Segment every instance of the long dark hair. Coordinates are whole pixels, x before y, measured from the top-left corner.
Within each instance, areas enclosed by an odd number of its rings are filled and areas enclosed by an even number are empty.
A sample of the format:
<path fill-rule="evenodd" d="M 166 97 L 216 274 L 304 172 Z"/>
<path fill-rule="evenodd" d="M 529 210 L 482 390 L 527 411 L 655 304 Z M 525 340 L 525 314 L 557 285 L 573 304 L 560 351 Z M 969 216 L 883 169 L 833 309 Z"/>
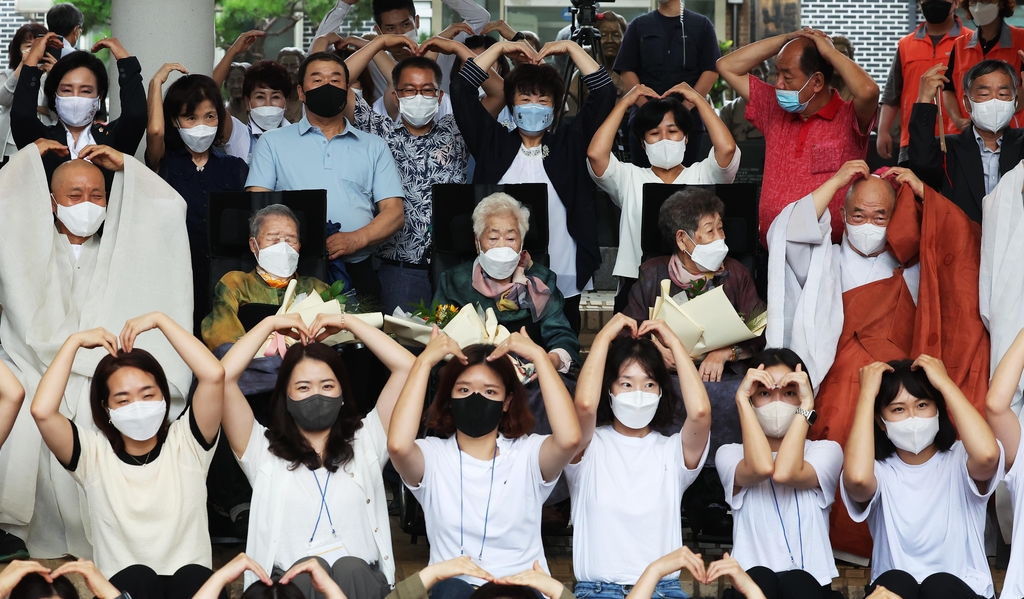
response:
<path fill-rule="evenodd" d="M 354 457 L 352 442 L 356 432 L 362 425 L 362 419 L 351 390 L 345 366 L 337 351 L 321 343 L 305 345 L 297 343 L 288 350 L 280 368 L 276 385 L 269 402 L 270 422 L 265 435 L 270 443 L 269 451 L 276 456 L 291 463 L 289 467 L 292 471 L 301 465 L 313 470 L 323 467 L 334 473 Z M 289 383 L 295 367 L 303 360 L 311 360 L 324 363 L 332 370 L 339 383 L 343 403 L 337 419 L 331 427 L 322 460 L 303 435 L 287 409 Z"/>
<path fill-rule="evenodd" d="M 54 597 L 61 599 L 79 599 L 78 593 L 72 581 L 66 576 L 54 578 L 52 582 L 48 582 L 41 574 L 33 572 L 23 577 L 10 592 L 9 599 L 47 599 Z"/>
<path fill-rule="evenodd" d="M 198 105 L 208 99 L 215 107 L 218 117 L 218 125 L 215 140 L 222 140 L 227 116 L 220 90 L 211 77 L 199 74 L 183 75 L 169 86 L 163 101 L 164 121 L 164 141 L 168 150 L 177 151 L 186 147 L 178 131 L 177 120 L 183 113 L 187 115 L 192 113 Z"/>
<path fill-rule="evenodd" d="M 676 393 L 663 358 L 653 341 L 646 339 L 620 338 L 611 344 L 606 361 L 601 392 L 597 412 L 597 425 L 610 424 L 614 419 L 609 396 L 612 385 L 618 378 L 623 367 L 631 362 L 636 362 L 644 372 L 659 384 L 662 396 L 650 426 L 655 429 L 671 425 L 674 419 Z"/>
<path fill-rule="evenodd" d="M 119 349 L 117 357 L 107 354 L 101 359 L 96 368 L 91 382 L 90 393 L 90 401 L 94 423 L 99 430 L 106 436 L 115 452 L 124 451 L 124 443 L 122 435 L 111 423 L 108 411 L 108 402 L 110 395 L 108 380 L 116 371 L 126 367 L 136 368 L 153 376 L 165 402 L 165 419 L 157 434 L 159 444 L 166 439 L 170 423 L 168 419 L 170 407 L 170 392 L 166 376 L 158 361 L 149 352 L 135 347 L 130 353 Z"/>
<path fill-rule="evenodd" d="M 507 438 L 517 438 L 527 434 L 534 429 L 535 420 L 529 406 L 525 390 L 511 361 L 507 359 L 499 359 L 489 363 L 486 359 L 494 350 L 496 346 L 485 344 L 476 344 L 462 349 L 469 362 L 465 366 L 458 360 L 451 360 L 442 371 L 436 395 L 427 412 L 427 427 L 433 429 L 443 436 L 452 436 L 456 430 L 451 410 L 452 394 L 455 384 L 464 371 L 473 366 L 483 365 L 491 369 L 502 381 L 506 394 L 511 394 L 511 399 L 498 425 L 498 431 Z"/>
<path fill-rule="evenodd" d="M 33 40 L 47 34 L 47 28 L 41 24 L 37 23 L 29 23 L 19 28 L 10 42 L 8 49 L 9 62 L 8 67 L 13 70 L 19 66 L 23 58 L 21 47 L 30 35 Z"/>
<path fill-rule="evenodd" d="M 797 353 L 788 348 L 767 348 L 752 357 L 749 363 L 754 368 L 763 364 L 766 369 L 773 366 L 783 365 L 795 372 L 798 364 L 803 372 L 807 373 L 807 366 Z"/>
<path fill-rule="evenodd" d="M 913 360 L 888 361 L 894 371 L 883 373 L 880 387 L 874 403 L 874 413 L 876 417 L 874 429 L 875 460 L 884 460 L 896 452 L 896 447 L 878 424 L 883 409 L 895 400 L 903 388 L 913 397 L 931 400 L 936 404 L 939 421 L 939 430 L 934 441 L 940 451 L 948 451 L 956 440 L 957 432 L 947 412 L 946 402 L 942 394 L 932 385 L 923 369 L 912 370 Z"/>

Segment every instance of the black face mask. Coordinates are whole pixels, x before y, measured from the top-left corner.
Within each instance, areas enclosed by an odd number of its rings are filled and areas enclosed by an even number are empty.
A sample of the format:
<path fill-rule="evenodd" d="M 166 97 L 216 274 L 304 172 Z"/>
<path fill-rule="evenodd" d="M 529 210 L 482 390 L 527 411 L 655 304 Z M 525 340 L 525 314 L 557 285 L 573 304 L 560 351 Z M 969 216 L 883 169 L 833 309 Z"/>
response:
<path fill-rule="evenodd" d="M 285 399 L 288 413 L 292 416 L 297 426 L 302 429 L 310 432 L 323 431 L 333 426 L 344 403 L 342 396 L 332 397 L 316 394 L 300 400 Z"/>
<path fill-rule="evenodd" d="M 921 4 L 922 12 L 927 22 L 933 24 L 940 24 L 946 21 L 949 16 L 952 6 L 952 2 L 948 0 L 927 0 Z"/>
<path fill-rule="evenodd" d="M 346 106 L 348 93 L 347 89 L 340 88 L 330 84 L 325 84 L 319 87 L 305 91 L 305 105 L 307 110 L 320 117 L 325 118 L 333 118 L 342 112 Z"/>
<path fill-rule="evenodd" d="M 475 438 L 481 437 L 494 431 L 498 426 L 503 414 L 503 402 L 489 399 L 478 393 L 474 393 L 464 398 L 452 398 L 450 403 L 453 420 L 457 430 L 470 437 Z"/>

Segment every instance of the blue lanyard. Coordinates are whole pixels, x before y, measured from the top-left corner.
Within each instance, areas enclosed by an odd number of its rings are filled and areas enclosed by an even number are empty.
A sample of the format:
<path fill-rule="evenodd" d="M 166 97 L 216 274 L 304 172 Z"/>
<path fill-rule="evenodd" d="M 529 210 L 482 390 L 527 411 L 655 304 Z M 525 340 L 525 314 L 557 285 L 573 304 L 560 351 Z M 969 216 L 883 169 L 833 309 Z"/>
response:
<path fill-rule="evenodd" d="M 478 562 L 482 560 L 482 556 L 487 534 L 487 528 L 489 517 L 489 510 L 493 489 L 494 473 L 497 450 L 497 441 L 491 463 L 490 479 L 490 484 L 485 511 L 485 515 L 481 545 L 478 557 Z M 464 513 L 463 472 L 463 461 L 461 448 L 456 437 L 457 448 L 459 453 L 460 475 L 460 556 L 465 555 L 464 546 Z"/>
<path fill-rule="evenodd" d="M 774 501 L 776 509 L 782 529 L 784 538 L 793 568 L 797 569 L 797 564 L 794 558 L 779 505 L 773 481 L 769 477 L 769 482 L 771 486 Z M 802 538 L 802 526 L 798 496 L 798 491 L 794 488 L 794 502 L 795 500 L 798 519 L 798 534 L 801 560 L 799 569 L 803 569 L 804 565 L 804 554 Z"/>
<path fill-rule="evenodd" d="M 312 543 L 324 510 L 326 512 L 331 529 L 332 536 L 336 537 L 336 533 L 334 528 L 332 519 L 329 511 L 329 507 L 326 502 L 326 494 L 331 475 L 329 470 L 324 484 L 322 487 L 314 470 L 313 473 L 321 498 L 321 502 L 315 526 L 310 538 L 310 543 Z"/>

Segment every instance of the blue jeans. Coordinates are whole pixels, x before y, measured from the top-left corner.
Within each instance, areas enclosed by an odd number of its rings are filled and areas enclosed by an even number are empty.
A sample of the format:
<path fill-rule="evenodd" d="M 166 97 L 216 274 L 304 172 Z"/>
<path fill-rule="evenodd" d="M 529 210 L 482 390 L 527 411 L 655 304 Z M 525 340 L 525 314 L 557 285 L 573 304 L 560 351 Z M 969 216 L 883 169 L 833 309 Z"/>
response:
<path fill-rule="evenodd" d="M 623 599 L 632 591 L 633 585 L 622 585 L 611 583 L 580 581 L 575 584 L 574 594 L 577 599 Z M 669 580 L 663 580 L 658 583 L 651 599 L 688 599 L 689 595 L 682 590 L 678 578 Z"/>
<path fill-rule="evenodd" d="M 429 271 L 394 265 L 382 262 L 379 266 L 377 273 L 381 283 L 382 293 L 381 297 L 383 310 L 386 314 L 392 314 L 396 306 L 407 312 L 412 312 L 412 304 L 417 304 L 422 300 L 427 308 L 430 308 L 433 296 L 429 279 Z"/>

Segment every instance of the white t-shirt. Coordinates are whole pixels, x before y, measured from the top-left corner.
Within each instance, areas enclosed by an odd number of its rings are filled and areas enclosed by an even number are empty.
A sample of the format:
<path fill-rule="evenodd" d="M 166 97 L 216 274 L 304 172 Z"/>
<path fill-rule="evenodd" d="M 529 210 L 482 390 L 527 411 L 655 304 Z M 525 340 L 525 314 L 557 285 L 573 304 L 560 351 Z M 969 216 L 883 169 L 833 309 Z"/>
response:
<path fill-rule="evenodd" d="M 430 564 L 460 557 L 462 550 L 486 571 L 497 577 L 512 575 L 531 568 L 535 559 L 548 571 L 541 535 L 541 516 L 543 504 L 558 481 L 545 482 L 540 469 L 539 456 L 541 445 L 548 436 L 533 434 L 510 439 L 498 434 L 498 456 L 494 461 L 492 482 L 492 460 L 479 460 L 459 450 L 455 436 L 445 439 L 430 437 L 415 440 L 423 454 L 425 467 L 422 481 L 415 487 L 406 484 L 423 508 L 430 547 Z M 485 581 L 462 575 L 467 582 L 478 585 Z M 462 477 L 460 486 L 460 453 L 462 464 Z M 486 541 L 483 537 L 486 513 Z"/>
<path fill-rule="evenodd" d="M 1013 523 L 1011 553 L 1000 597 L 1008 599 L 1019 599 L 1024 596 L 1024 559 L 1021 555 L 1024 539 L 1024 481 L 1020 480 L 1024 472 L 1024 442 L 1020 442 L 1018 446 L 1016 455 L 1012 466 L 1005 476 L 1004 481 L 1010 493 L 1014 517 Z"/>
<path fill-rule="evenodd" d="M 967 470 L 967 453 L 961 441 L 956 441 L 949 451 L 940 451 L 925 463 L 917 466 L 904 463 L 895 453 L 884 460 L 873 462 L 877 488 L 874 496 L 865 506 L 851 501 L 842 482 L 840 486 L 843 501 L 854 522 L 867 521 L 873 541 L 872 579 L 891 569 L 905 570 L 920 582 L 933 573 L 944 572 L 957 576 L 981 596 L 993 597 L 994 587 L 984 547 L 984 534 L 987 502 L 1002 478 L 1004 467 L 1001 443 L 997 474 L 989 481 L 985 493 L 980 492 Z"/>
<path fill-rule="evenodd" d="M 503 184 L 530 183 L 546 183 L 548 191 L 547 195 L 549 236 L 548 254 L 550 261 L 550 270 L 557 275 L 556 286 L 565 298 L 577 297 L 583 291 L 594 289 L 592 279 L 583 283 L 583 287 L 579 286 L 576 263 L 577 245 L 567 230 L 567 212 L 544 168 L 543 146 L 529 149 L 522 145 L 515 159 L 498 183 Z"/>
<path fill-rule="evenodd" d="M 622 163 L 612 154 L 607 168 L 601 178 L 595 175 L 589 160 L 586 161 L 589 173 L 597 185 L 608 193 L 613 202 L 622 209 L 619 227 L 620 245 L 612 275 L 637 279 L 642 258 L 641 239 L 641 229 L 643 198 L 643 186 L 648 183 L 665 183 L 649 168 L 644 168 L 631 164 Z M 684 169 L 672 184 L 728 184 L 733 182 L 739 167 L 741 151 L 737 148 L 728 167 L 723 169 L 718 164 L 712 148 L 707 158 Z"/>
<path fill-rule="evenodd" d="M 743 444 L 729 444 L 721 446 L 716 454 L 715 463 L 733 515 L 733 556 L 745 570 L 759 565 L 778 572 L 794 569 L 792 561 L 796 561 L 796 567 L 809 573 L 822 585 L 829 584 L 838 575 L 829 538 L 829 515 L 843 466 L 843 450 L 835 441 L 804 441 L 804 459 L 815 469 L 820 487 L 799 490 L 775 484 L 768 479 L 753 487 L 743 487 L 734 495 L 736 468 L 743 458 Z"/>
<path fill-rule="evenodd" d="M 710 436 L 696 468 L 687 470 L 684 462 L 680 433 L 667 437 L 654 431 L 642 438 L 625 437 L 609 426 L 598 427 L 580 462 L 567 466 L 564 472 L 571 493 L 573 526 L 573 569 L 578 580 L 629 585 L 635 584 L 649 563 L 681 547 L 680 509 L 683 493 L 699 474 L 709 451 Z M 667 577 L 679 577 L 677 572 Z"/>
<path fill-rule="evenodd" d="M 355 460 L 364 455 L 363 446 L 370 443 L 373 455 L 380 456 L 375 468 L 379 472 L 387 461 L 387 437 L 377 413 L 374 409 L 363 421 L 363 425 L 356 431 L 353 441 L 354 458 L 328 477 L 327 468 L 321 468 L 313 472 L 303 465 L 288 471 L 284 481 L 274 481 L 286 487 L 281 508 L 287 516 L 283 520 L 279 539 L 274 557 L 274 566 L 286 570 L 302 558 L 318 555 L 331 564 L 338 559 L 347 555 L 358 557 L 369 563 L 378 562 L 381 555 L 373 534 L 374 523 L 364 516 L 369 495 L 355 481 Z M 244 456 L 239 461 L 250 480 L 254 480 L 265 461 L 280 459 L 269 451 L 269 441 L 266 436 L 266 428 L 255 422 Z M 326 505 L 321 509 L 321 495 L 318 485 L 325 490 Z M 262 500 L 254 495 L 253 501 Z M 246 549 L 255 553 L 257 549 Z"/>
<path fill-rule="evenodd" d="M 225 154 L 239 158 L 248 164 L 251 156 L 251 152 L 253 144 L 249 126 L 233 116 L 228 115 L 233 124 L 231 136 L 227 142 L 223 147 Z"/>
<path fill-rule="evenodd" d="M 183 566 L 195 563 L 212 569 L 212 553 L 208 527 L 206 477 L 214 452 L 215 443 L 208 448 L 201 444 L 192 428 L 190 410 L 171 424 L 168 434 L 157 455 L 144 465 L 128 464 L 114 452 L 108 439 L 100 432 L 76 427 L 80 452 L 71 475 L 83 488 L 87 498 L 95 560 L 98 568 L 108 578 L 130 565 L 141 564 L 148 566 L 161 575 L 170 575 Z"/>

